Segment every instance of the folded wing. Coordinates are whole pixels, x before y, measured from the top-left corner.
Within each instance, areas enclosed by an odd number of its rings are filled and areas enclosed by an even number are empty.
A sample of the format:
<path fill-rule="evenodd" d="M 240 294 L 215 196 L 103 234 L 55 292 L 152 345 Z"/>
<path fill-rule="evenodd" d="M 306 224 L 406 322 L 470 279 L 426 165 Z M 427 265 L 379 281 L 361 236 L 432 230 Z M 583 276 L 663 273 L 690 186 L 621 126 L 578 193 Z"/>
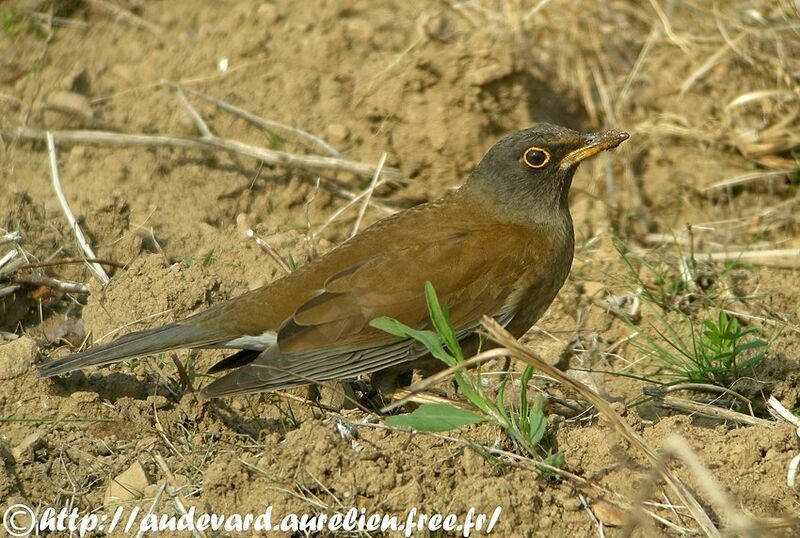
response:
<path fill-rule="evenodd" d="M 347 378 L 383 369 L 422 356 L 426 351 L 413 341 L 398 338 L 370 326 L 370 321 L 381 316 L 391 317 L 413 327 L 426 328 L 430 325 L 424 294 L 425 281 L 432 282 L 442 304 L 447 305 L 456 333 L 464 337 L 477 327 L 483 315 L 497 316 L 507 321 L 515 305 L 508 303 L 524 268 L 532 262 L 529 238 L 519 236 L 532 232 L 514 227 L 496 227 L 472 230 L 457 235 L 426 241 L 400 249 L 392 249 L 344 269 L 330 277 L 316 295 L 301 305 L 279 330 L 277 344 L 260 355 L 252 362 L 210 384 L 204 391 L 210 397 L 278 389 L 307 383 Z M 502 254 L 496 259 L 487 259 L 484 253 L 488 243 L 506 248 L 491 249 Z"/>

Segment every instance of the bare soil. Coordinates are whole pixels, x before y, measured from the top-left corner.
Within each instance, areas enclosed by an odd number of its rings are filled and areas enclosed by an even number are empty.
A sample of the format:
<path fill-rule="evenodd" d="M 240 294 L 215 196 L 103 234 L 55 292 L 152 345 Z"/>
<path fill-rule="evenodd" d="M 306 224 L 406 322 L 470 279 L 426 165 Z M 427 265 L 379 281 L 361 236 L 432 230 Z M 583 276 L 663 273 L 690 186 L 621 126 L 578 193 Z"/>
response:
<path fill-rule="evenodd" d="M 743 259 L 740 265 L 706 262 L 699 253 L 799 247 L 796 208 L 800 18 L 792 1 L 739 3 L 607 1 L 498 2 L 290 1 L 157 2 L 125 1 L 0 2 L 0 156 L 0 233 L 21 232 L 18 247 L 31 263 L 81 256 L 53 191 L 46 145 L 9 135 L 17 126 L 196 136 L 198 130 L 167 81 L 206 93 L 268 119 L 317 134 L 351 160 L 375 164 L 384 151 L 401 176 L 376 188 L 363 225 L 457 187 L 497 137 L 543 120 L 587 131 L 618 126 L 632 135 L 621 149 L 581 166 L 570 197 L 578 245 L 572 275 L 547 314 L 523 340 L 553 364 L 569 358 L 570 372 L 590 381 L 656 449 L 678 434 L 712 475 L 715 488 L 731 496 L 734 512 L 761 519 L 800 517 L 800 498 L 786 483 L 787 466 L 799 449 L 794 428 L 769 418 L 763 401 L 772 394 L 791 410 L 799 408 L 800 281 L 795 256 Z M 181 387 L 172 357 L 158 357 L 48 380 L 36 379 L 33 353 L 17 340 L 21 352 L 0 383 L 0 502 L 101 510 L 118 476 L 139 461 L 150 485 L 127 502 L 149 508 L 167 474 L 154 457 L 161 455 L 186 503 L 208 513 L 260 512 L 270 503 L 276 514 L 329 512 L 353 506 L 400 515 L 412 506 L 430 512 L 503 511 L 495 536 L 575 536 L 622 535 L 622 515 L 568 481 L 481 455 L 464 443 L 361 424 L 362 411 L 331 412 L 276 394 L 203 402 Z M 36 361 L 65 354 L 88 334 L 94 343 L 180 318 L 275 279 L 284 271 L 242 232 L 250 226 L 279 253 L 301 264 L 348 238 L 358 213 L 358 203 L 316 234 L 334 213 L 369 185 L 370 177 L 267 165 L 245 156 L 192 149 L 58 144 L 58 162 L 64 192 L 98 258 L 117 262 L 104 289 L 82 263 L 21 272 L 89 284 L 89 294 L 69 294 L 31 283 L 0 299 L 0 329 L 36 341 Z M 651 375 L 657 367 L 634 343 L 639 332 L 656 336 L 666 316 L 642 295 L 642 287 L 677 286 L 670 300 L 697 326 L 723 309 L 739 312 L 741 324 L 758 328 L 771 342 L 764 364 L 735 387 L 752 400 L 756 414 L 775 423 L 750 426 L 637 403 L 650 383 L 617 374 Z M 621 498 L 676 503 L 660 482 L 648 489 L 652 466 L 597 416 L 560 417 L 552 407 L 552 445 L 565 456 L 565 468 Z M 215 135 L 303 155 L 309 149 L 290 138 L 276 138 L 219 108 L 186 94 Z M 691 487 L 716 525 L 730 529 L 730 515 L 683 462 L 671 461 L 671 468 Z M 514 450 L 502 431 L 484 424 L 453 434 L 470 442 Z M 200 373 L 225 354 L 183 351 L 175 357 Z M 641 536 L 672 535 L 676 530 L 645 516 L 635 533 Z M 624 294 L 643 301 L 633 324 L 617 314 Z M 691 250 L 700 260 L 689 285 L 681 276 L 678 260 Z M 697 529 L 685 511 L 649 507 L 676 525 Z M 541 379 L 536 386 L 554 398 L 574 399 L 577 395 Z M 738 185 L 704 191 L 718 182 L 753 173 L 760 177 Z M 764 90 L 783 92 L 735 103 L 737 97 Z M 172 513 L 175 504 L 164 494 L 158 512 Z M 355 425 L 356 439 L 340 434 L 342 422 Z M 784 528 L 758 531 L 788 536 L 797 531 Z M 14 244 L 0 244 L 0 259 Z M 680 327 L 679 314 L 665 320 Z M 197 374 L 195 388 L 209 380 Z"/>

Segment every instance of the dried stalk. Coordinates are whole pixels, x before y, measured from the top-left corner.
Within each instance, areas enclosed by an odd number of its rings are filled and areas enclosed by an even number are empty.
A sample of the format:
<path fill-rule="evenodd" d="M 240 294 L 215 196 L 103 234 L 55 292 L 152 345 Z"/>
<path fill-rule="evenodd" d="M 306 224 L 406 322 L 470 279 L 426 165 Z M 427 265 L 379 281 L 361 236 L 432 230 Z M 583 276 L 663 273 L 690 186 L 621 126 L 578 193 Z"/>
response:
<path fill-rule="evenodd" d="M 47 141 L 53 187 L 56 195 L 69 225 L 76 237 L 78 245 L 84 253 L 85 257 L 93 259 L 97 257 L 86 239 L 71 210 L 62 189 L 59 174 L 54 138 L 52 132 L 45 132 L 45 137 Z M 88 263 L 88 266 L 92 273 L 96 276 L 103 286 L 107 285 L 111 280 L 101 265 L 96 263 Z"/>
<path fill-rule="evenodd" d="M 482 323 L 490 338 L 505 348 L 511 356 L 533 366 L 543 373 L 552 377 L 564 385 L 574 390 L 591 402 L 617 432 L 643 453 L 659 475 L 670 486 L 690 512 L 705 534 L 710 537 L 717 537 L 721 534 L 700 504 L 687 487 L 669 470 L 656 452 L 632 427 L 622 420 L 608 402 L 586 385 L 574 379 L 535 355 L 531 350 L 524 346 L 494 320 L 484 316 Z"/>
<path fill-rule="evenodd" d="M 305 156 L 263 148 L 234 140 L 215 137 L 211 139 L 205 139 L 201 137 L 185 137 L 166 135 L 130 134 L 93 130 L 62 130 L 52 132 L 55 143 L 70 145 L 81 144 L 105 146 L 130 146 L 165 147 L 232 152 L 254 158 L 270 165 L 292 167 L 313 171 L 328 170 L 351 173 L 363 177 L 372 177 L 377 169 L 374 165 L 338 158 L 319 156 Z M 11 130 L 0 130 L 0 137 L 42 141 L 47 140 L 47 133 L 41 130 L 19 127 Z M 399 179 L 399 171 L 395 168 L 384 169 L 384 173 Z"/>

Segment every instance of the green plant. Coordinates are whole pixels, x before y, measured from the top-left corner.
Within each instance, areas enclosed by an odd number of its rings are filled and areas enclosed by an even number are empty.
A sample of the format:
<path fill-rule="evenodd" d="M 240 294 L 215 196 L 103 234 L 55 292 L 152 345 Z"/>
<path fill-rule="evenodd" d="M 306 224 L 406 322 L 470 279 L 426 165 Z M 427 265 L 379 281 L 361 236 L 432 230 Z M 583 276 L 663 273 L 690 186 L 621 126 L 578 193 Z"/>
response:
<path fill-rule="evenodd" d="M 4 8 L 0 10 L 0 27 L 3 33 L 11 37 L 15 37 L 19 35 L 23 32 L 22 21 L 21 17 L 12 9 Z"/>
<path fill-rule="evenodd" d="M 207 252 L 203 257 L 202 263 L 202 267 L 208 267 L 212 261 L 214 255 L 215 249 L 212 248 L 212 249 Z"/>
<path fill-rule="evenodd" d="M 655 320 L 650 325 L 654 335 L 638 329 L 633 321 L 626 320 L 638 336 L 631 343 L 649 357 L 656 358 L 660 371 L 639 379 L 659 384 L 700 383 L 729 387 L 747 371 L 752 372 L 763 360 L 769 346 L 757 327 L 742 328 L 736 318 L 728 316 L 724 310 L 724 297 L 719 295 L 720 288 L 712 285 L 705 290 L 698 285 L 693 289 L 689 288 L 678 264 L 668 262 L 666 248 L 676 248 L 678 257 L 697 272 L 696 264 L 691 253 L 685 257 L 677 240 L 674 245 L 651 251 L 645 255 L 630 256 L 629 248 L 621 238 L 614 236 L 614 244 L 627 268 L 626 274 L 616 278 L 627 289 L 634 287 L 642 299 L 642 308 L 649 308 Z M 729 260 L 720 268 L 707 267 L 712 282 L 720 281 L 736 270 L 752 268 L 749 264 L 740 260 Z M 719 311 L 716 317 L 703 319 L 698 327 L 696 319 L 684 302 L 690 296 L 696 300 L 697 309 L 716 304 Z"/>
<path fill-rule="evenodd" d="M 789 173 L 789 184 L 793 186 L 797 186 L 800 185 L 800 166 Z"/>
<path fill-rule="evenodd" d="M 674 309 L 680 298 L 686 291 L 686 284 L 682 279 L 679 271 L 672 267 L 666 261 L 667 255 L 665 249 L 656 249 L 647 256 L 634 255 L 627 244 L 618 235 L 613 235 L 612 238 L 614 246 L 624 263 L 627 270 L 623 275 L 605 275 L 627 288 L 634 288 L 638 290 L 644 300 L 656 305 L 664 311 L 669 311 Z M 678 254 L 682 255 L 679 248 Z"/>
<path fill-rule="evenodd" d="M 380 317 L 373 320 L 370 325 L 398 337 L 413 339 L 425 346 L 430 354 L 450 367 L 462 367 L 454 373 L 456 384 L 477 413 L 447 404 L 423 404 L 410 414 L 387 417 L 386 422 L 391 425 L 429 432 L 445 431 L 483 422 L 490 422 L 502 428 L 528 455 L 543 458 L 546 463 L 555 466 L 563 465 L 563 455 L 542 448 L 540 444 L 546 432 L 546 418 L 543 411 L 544 399 L 541 395 L 530 401 L 526 389 L 534 370 L 528 366 L 522 374 L 519 399 L 516 405 L 509 407 L 505 405 L 504 400 L 507 379 L 502 382 L 494 399 L 490 398 L 482 389 L 480 373 L 474 374 L 463 368 L 464 356 L 451 322 L 447 308 L 440 303 L 431 282 L 426 282 L 424 291 L 431 322 L 435 331 L 414 329 L 392 318 Z"/>
<path fill-rule="evenodd" d="M 768 342 L 762 338 L 758 329 L 754 327 L 742 328 L 736 318 L 728 316 L 724 311 L 720 311 L 716 320 L 706 319 L 702 322 L 702 330 L 699 334 L 687 316 L 689 341 L 679 335 L 673 327 L 664 322 L 664 330 L 656 328 L 659 337 L 667 345 L 662 345 L 655 337 L 644 336 L 644 343 L 637 344 L 640 349 L 659 358 L 664 366 L 664 373 L 658 374 L 671 382 L 681 382 L 704 383 L 728 387 L 742 376 L 745 371 L 754 369 L 762 362 L 768 349 Z"/>

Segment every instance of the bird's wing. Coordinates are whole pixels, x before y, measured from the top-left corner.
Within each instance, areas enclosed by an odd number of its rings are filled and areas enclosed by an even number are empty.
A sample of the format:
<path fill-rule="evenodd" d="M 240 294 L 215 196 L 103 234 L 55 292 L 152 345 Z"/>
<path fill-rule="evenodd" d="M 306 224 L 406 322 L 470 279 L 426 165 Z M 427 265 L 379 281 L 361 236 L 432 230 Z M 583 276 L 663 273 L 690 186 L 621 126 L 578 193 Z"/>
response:
<path fill-rule="evenodd" d="M 284 323 L 278 334 L 278 346 L 284 354 L 296 354 L 323 349 L 362 349 L 389 343 L 396 338 L 368 325 L 375 317 L 388 316 L 413 327 L 427 326 L 429 317 L 423 291 L 426 280 L 432 283 L 442 303 L 447 306 L 456 331 L 474 326 L 483 314 L 492 314 L 499 311 L 518 277 L 525 250 L 510 233 L 498 237 L 496 232 L 488 230 L 466 232 L 443 241 L 424 242 L 398 251 L 390 251 L 348 268 L 330 277 L 318 294 L 298 308 L 292 317 Z M 491 250 L 499 253 L 496 259 L 488 259 L 485 253 L 490 240 L 494 246 L 506 246 Z"/>
<path fill-rule="evenodd" d="M 513 227 L 494 226 L 486 229 L 468 231 L 441 241 L 424 241 L 404 249 L 388 251 L 342 270 L 328 279 L 319 293 L 300 307 L 280 328 L 277 345 L 261 354 L 255 361 L 215 381 L 204 390 L 208 396 L 218 396 L 275 389 L 312 382 L 346 378 L 382 369 L 417 357 L 425 352 L 416 343 L 393 336 L 370 326 L 370 321 L 381 316 L 391 317 L 413 327 L 424 328 L 429 326 L 429 317 L 424 296 L 424 282 L 431 281 L 441 303 L 447 306 L 456 334 L 467 335 L 478 325 L 483 315 L 500 316 L 513 308 L 509 301 L 526 267 L 535 261 L 530 232 Z M 489 245 L 496 257 L 488 257 L 486 253 Z"/>
<path fill-rule="evenodd" d="M 448 219 L 447 206 L 437 202 L 416 207 L 380 221 L 355 237 L 318 260 L 267 286 L 251 291 L 182 320 L 165 326 L 133 333 L 106 344 L 96 346 L 86 351 L 75 353 L 41 365 L 38 369 L 40 377 L 50 377 L 92 366 L 109 365 L 130 357 L 184 348 L 210 347 L 240 349 L 260 352 L 275 344 L 278 330 L 283 322 L 295 312 L 297 306 L 307 301 L 326 281 L 330 276 L 355 263 L 365 263 L 380 251 L 402 248 L 419 240 L 409 231 L 433 218 Z M 219 367 L 223 368 L 252 359 L 253 354 L 245 353 Z M 453 227 L 443 226 L 435 231 L 440 240 L 451 235 Z M 387 235 L 393 238 L 393 243 L 388 245 L 384 239 Z"/>

